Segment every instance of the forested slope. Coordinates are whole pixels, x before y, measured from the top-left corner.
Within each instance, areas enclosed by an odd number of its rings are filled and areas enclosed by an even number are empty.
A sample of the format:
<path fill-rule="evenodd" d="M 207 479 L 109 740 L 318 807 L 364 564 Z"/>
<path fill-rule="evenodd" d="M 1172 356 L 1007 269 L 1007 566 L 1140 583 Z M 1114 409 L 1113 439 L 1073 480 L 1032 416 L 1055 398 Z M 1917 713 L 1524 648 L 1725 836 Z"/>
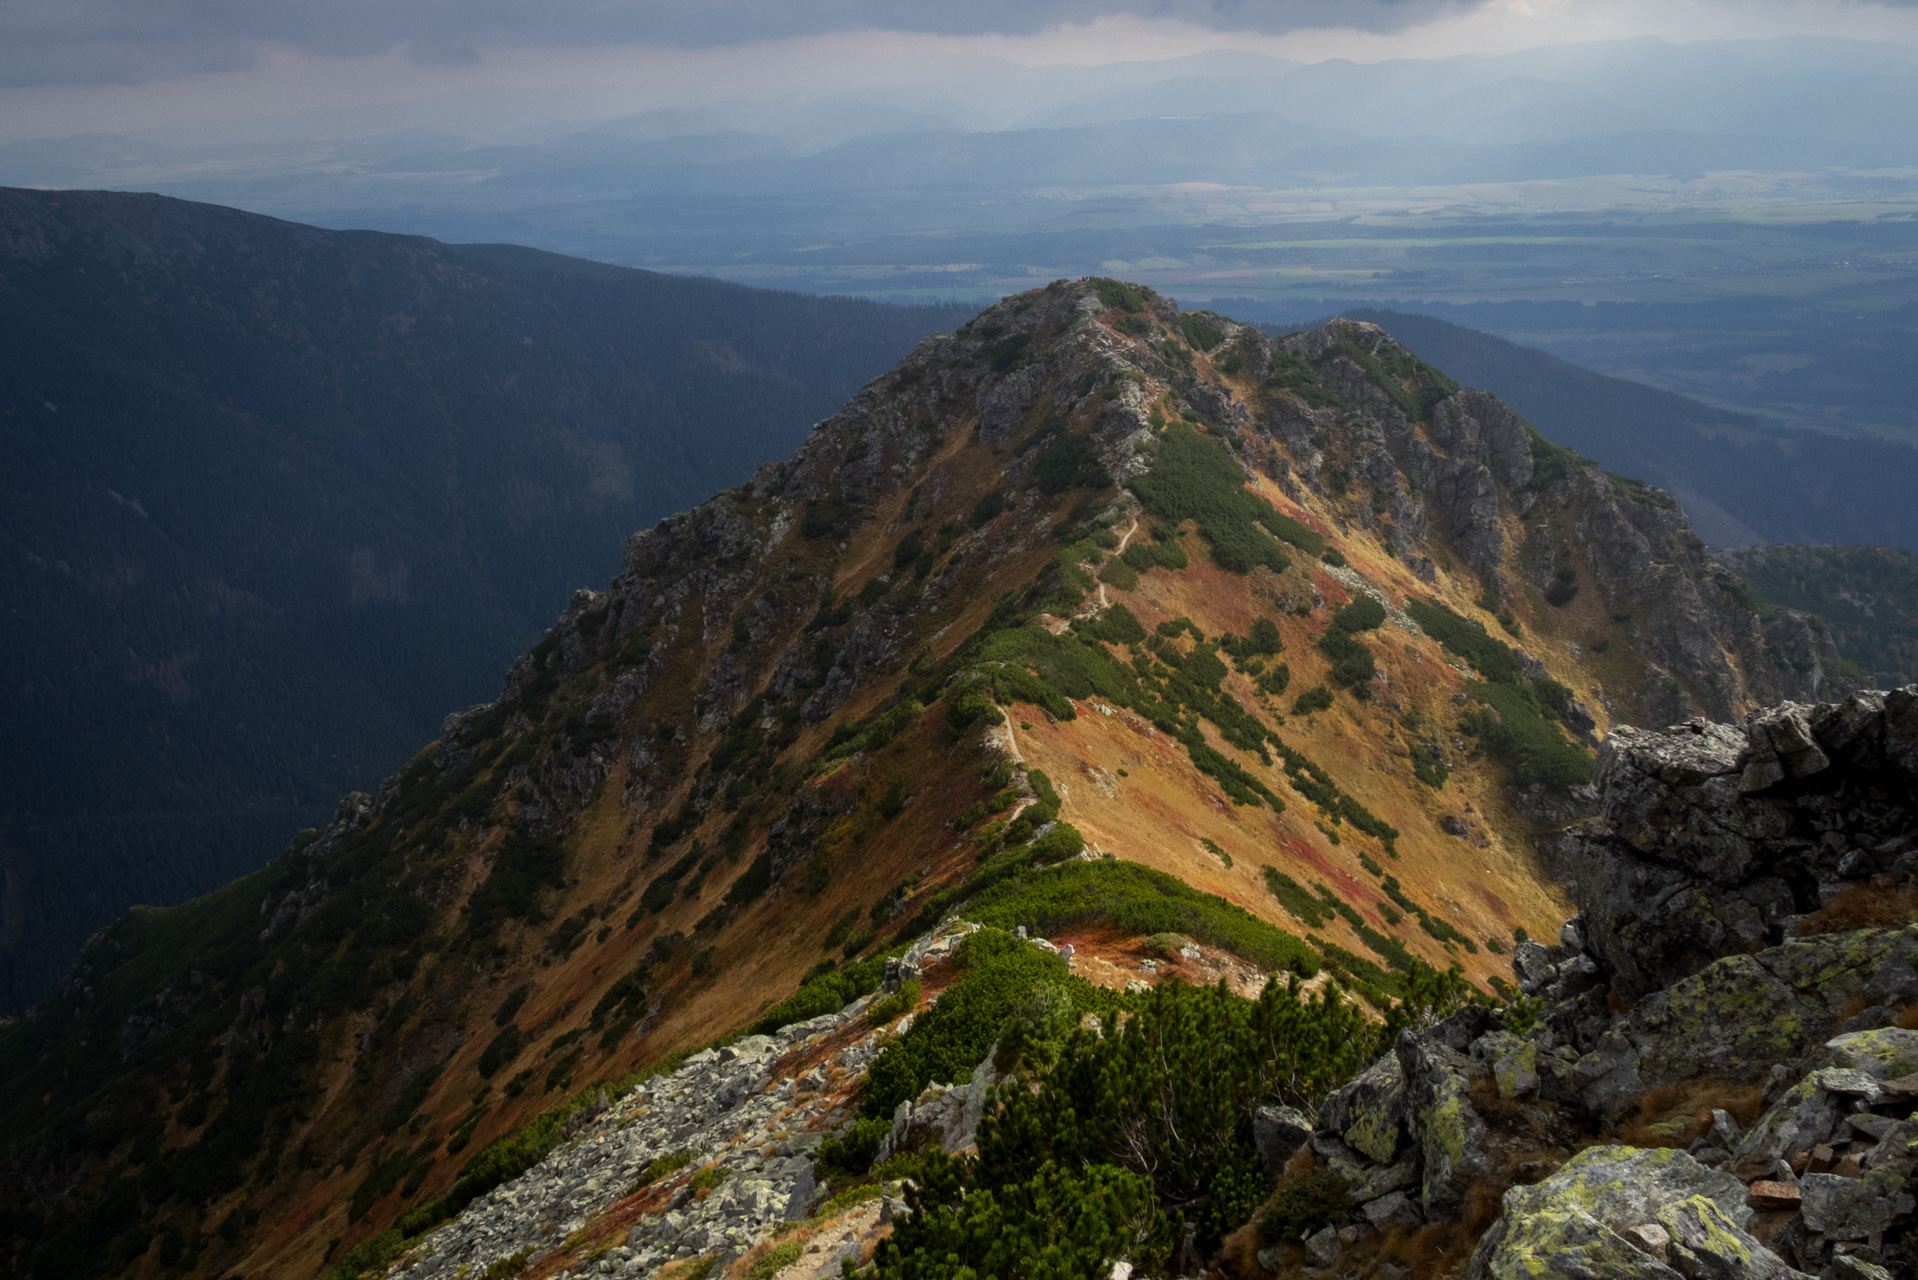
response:
<path fill-rule="evenodd" d="M 135 902 L 177 902 L 261 865 L 292 829 L 323 822 L 344 790 L 371 785 L 435 733 L 443 715 L 484 697 L 576 587 L 607 578 L 624 536 L 795 448 L 809 426 L 934 329 L 953 329 L 966 313 L 781 294 L 592 264 L 508 246 L 450 246 L 417 237 L 332 232 L 150 195 L 0 190 L 0 487 L 0 656 L 0 1012 L 17 1011 L 46 992 L 88 935 Z"/>

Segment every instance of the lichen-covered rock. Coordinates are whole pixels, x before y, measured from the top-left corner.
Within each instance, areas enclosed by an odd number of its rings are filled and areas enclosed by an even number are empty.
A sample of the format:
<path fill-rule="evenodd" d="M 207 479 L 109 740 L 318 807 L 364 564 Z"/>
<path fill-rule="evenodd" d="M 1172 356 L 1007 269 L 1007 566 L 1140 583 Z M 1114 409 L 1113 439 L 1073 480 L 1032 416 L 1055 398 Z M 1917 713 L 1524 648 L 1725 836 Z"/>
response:
<path fill-rule="evenodd" d="M 1888 1027 L 1849 1033 L 1835 1037 L 1826 1043 L 1834 1067 L 1864 1071 L 1880 1081 L 1895 1080 L 1918 1072 L 1918 1032 L 1895 1027 Z"/>
<path fill-rule="evenodd" d="M 1900 1006 L 1918 997 L 1918 922 L 1899 929 L 1871 929 L 1790 939 L 1760 955 L 1767 968 L 1805 997 L 1816 995 L 1815 1005 L 1821 1005 L 1833 1018 L 1847 1003 L 1859 1008 L 1879 1005 Z"/>
<path fill-rule="evenodd" d="M 1445 1045 L 1428 1033 L 1408 1031 L 1401 1033 L 1395 1051 L 1404 1076 L 1405 1126 L 1419 1147 L 1423 1162 L 1422 1202 L 1427 1214 L 1451 1214 L 1461 1205 L 1471 1184 L 1489 1171 L 1485 1123 L 1472 1104 L 1469 1091 L 1472 1077 L 1486 1072 L 1484 1065 Z"/>
<path fill-rule="evenodd" d="M 1668 1262 L 1690 1280 L 1799 1280 L 1803 1276 L 1733 1221 L 1712 1200 L 1704 1196 L 1694 1196 L 1663 1207 L 1658 1214 L 1658 1223 L 1669 1236 Z"/>
<path fill-rule="evenodd" d="M 1348 1181 L 1349 1193 L 1354 1201 L 1362 1205 L 1395 1192 L 1418 1187 L 1421 1181 L 1419 1156 L 1416 1151 L 1409 1148 L 1396 1164 L 1371 1166 L 1355 1181 Z"/>
<path fill-rule="evenodd" d="M 1339 1134 L 1348 1146 L 1379 1163 L 1391 1163 L 1401 1140 L 1405 1089 L 1404 1072 L 1398 1054 L 1384 1054 L 1358 1077 L 1330 1095 L 1321 1109 L 1321 1126 Z"/>
<path fill-rule="evenodd" d="M 1899 1218 L 1912 1213 L 1912 1196 L 1905 1190 L 1906 1178 L 1891 1169 L 1881 1169 L 1855 1179 L 1830 1174 L 1810 1173 L 1801 1178 L 1802 1214 L 1806 1227 L 1830 1239 L 1840 1241 L 1868 1241 L 1880 1236 Z"/>
<path fill-rule="evenodd" d="M 1329 1169 L 1350 1185 L 1363 1181 L 1377 1166 L 1357 1155 L 1341 1140 L 1332 1134 L 1322 1131 L 1314 1134 L 1310 1144 L 1313 1151 Z"/>
<path fill-rule="evenodd" d="M 1667 1208 L 1697 1199 L 1709 1208 L 1711 1224 L 1725 1223 L 1747 1241 L 1742 1229 L 1752 1213 L 1745 1205 L 1745 1188 L 1736 1178 L 1703 1166 L 1683 1152 L 1614 1146 L 1590 1148 L 1576 1155 L 1552 1176 L 1532 1186 L 1513 1187 L 1504 1197 L 1503 1214 L 1481 1240 L 1466 1274 L 1470 1280 L 1531 1280 L 1548 1277 L 1585 1280 L 1634 1280 L 1683 1275 L 1640 1249 L 1619 1233 L 1641 1224 L 1658 1223 L 1677 1242 L 1678 1232 L 1660 1216 Z M 1693 1221 L 1704 1222 L 1707 1209 L 1698 1208 L 1674 1221 L 1689 1232 Z M 1788 1274 L 1783 1272 L 1751 1272 L 1751 1276 Z"/>
<path fill-rule="evenodd" d="M 1481 1038 L 1472 1045 L 1473 1056 L 1489 1064 L 1500 1096 L 1509 1099 L 1529 1096 L 1537 1091 L 1540 1083 L 1539 1066 L 1540 1048 L 1535 1040 L 1503 1031 L 1493 1031 Z"/>
<path fill-rule="evenodd" d="M 1732 1152 L 1740 1168 L 1750 1168 L 1754 1173 L 1769 1170 L 1773 1162 L 1794 1152 L 1807 1150 L 1830 1137 L 1841 1115 L 1838 1103 L 1810 1077 L 1791 1087 L 1766 1111 Z"/>
<path fill-rule="evenodd" d="M 1746 1082 L 1762 1078 L 1774 1063 L 1796 1061 L 1831 1038 L 1843 1022 L 1848 1005 L 1897 1004 L 1918 996 L 1918 925 L 1898 930 L 1871 929 L 1794 939 L 1756 953 L 1722 958 L 1700 972 L 1646 997 L 1613 1027 L 1580 1064 L 1585 1104 L 1598 1115 L 1616 1119 L 1642 1089 L 1706 1074 Z"/>
<path fill-rule="evenodd" d="M 1656 1207 L 1694 1196 L 1705 1196 L 1742 1228 L 1751 1215 L 1745 1204 L 1745 1188 L 1734 1176 L 1702 1165 L 1684 1151 L 1613 1146 L 1589 1148 L 1577 1154 L 1549 1179 L 1527 1190 L 1569 1200 L 1610 1224 L 1627 1225 L 1656 1219 Z"/>
<path fill-rule="evenodd" d="M 1885 1100 L 1891 1095 L 1874 1076 L 1862 1071 L 1839 1068 L 1827 1068 L 1814 1073 L 1813 1078 L 1818 1086 L 1829 1093 L 1862 1099 L 1869 1104 L 1876 1104 Z"/>
<path fill-rule="evenodd" d="M 1546 1208 L 1515 1220 L 1509 1212 L 1483 1236 L 1466 1273 L 1467 1280 L 1684 1280 L 1679 1273 L 1582 1210 Z"/>

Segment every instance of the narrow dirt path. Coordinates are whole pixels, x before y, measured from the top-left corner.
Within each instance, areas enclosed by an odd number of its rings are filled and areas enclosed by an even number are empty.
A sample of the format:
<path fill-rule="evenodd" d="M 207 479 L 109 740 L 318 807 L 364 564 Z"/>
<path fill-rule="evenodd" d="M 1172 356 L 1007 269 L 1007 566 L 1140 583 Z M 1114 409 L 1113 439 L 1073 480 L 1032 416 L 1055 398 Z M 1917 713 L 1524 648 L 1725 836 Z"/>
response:
<path fill-rule="evenodd" d="M 1006 716 L 1004 726 L 1011 757 L 1016 763 L 1022 766 L 1026 763 L 1021 752 L 1014 729 L 1014 718 L 1015 712 L 1010 708 L 1000 708 Z"/>
<path fill-rule="evenodd" d="M 1138 530 L 1140 509 L 1136 502 L 1132 508 L 1132 524 L 1120 539 L 1118 547 L 1113 553 L 1115 557 L 1123 554 L 1131 536 Z M 1106 584 L 1102 581 L 1098 584 L 1099 602 L 1102 609 L 1108 607 L 1110 603 L 1107 594 Z"/>

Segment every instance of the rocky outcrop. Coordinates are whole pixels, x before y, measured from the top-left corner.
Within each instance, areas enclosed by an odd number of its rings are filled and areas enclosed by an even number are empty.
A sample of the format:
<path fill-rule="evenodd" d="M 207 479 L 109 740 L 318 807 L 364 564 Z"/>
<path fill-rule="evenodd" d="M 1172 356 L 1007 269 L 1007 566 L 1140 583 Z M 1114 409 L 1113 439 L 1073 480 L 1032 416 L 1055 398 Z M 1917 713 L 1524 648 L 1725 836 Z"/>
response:
<path fill-rule="evenodd" d="M 1470 1280 L 1585 1280 L 1590 1277 L 1643 1280 L 1707 1277 L 1742 1280 L 1791 1280 L 1800 1275 L 1744 1229 L 1752 1216 L 1743 1185 L 1734 1177 L 1705 1167 L 1683 1152 L 1612 1146 L 1587 1149 L 1542 1183 L 1506 1192 L 1501 1219 L 1483 1236 L 1466 1273 Z"/>
<path fill-rule="evenodd" d="M 1559 568 L 1602 592 L 1609 610 L 1632 624 L 1634 641 L 1651 666 L 1630 718 L 1665 724 L 1700 711 L 1724 719 L 1750 703 L 1814 697 L 1827 687 L 1837 666 L 1834 643 L 1804 614 L 1784 608 L 1759 619 L 1741 582 L 1710 559 L 1675 499 L 1659 490 L 1607 474 L 1598 464 L 1553 445 L 1497 398 L 1467 387 L 1432 401 L 1419 421 L 1408 418 L 1404 401 L 1385 388 L 1400 371 L 1420 368 L 1414 355 L 1373 325 L 1342 319 L 1277 341 L 1276 350 L 1312 362 L 1320 384 L 1362 412 L 1315 408 L 1285 396 L 1274 399 L 1261 426 L 1288 449 L 1306 483 L 1322 489 L 1333 462 L 1373 489 L 1373 507 L 1353 514 L 1388 539 L 1422 576 L 1431 576 L 1420 546 L 1435 527 L 1455 554 L 1499 598 L 1528 589 L 1546 605 Z M 1533 521 L 1528 545 L 1509 546 L 1505 530 L 1513 517 Z M 1555 511 L 1570 513 L 1557 532 L 1538 516 Z M 1263 469 L 1289 480 L 1283 461 Z M 1450 385 L 1427 369 L 1428 381 Z"/>
<path fill-rule="evenodd" d="M 1515 1002 L 1500 1019 L 1470 1009 L 1430 1028 L 1403 1032 L 1394 1049 L 1325 1102 L 1311 1146 L 1345 1180 L 1357 1204 L 1347 1228 L 1398 1221 L 1395 1192 L 1413 1197 L 1422 1219 L 1457 1219 L 1473 1190 L 1516 1180 L 1467 1271 L 1471 1277 L 1709 1277 L 1736 1280 L 1908 1275 L 1918 1264 L 1909 1239 L 1918 1219 L 1918 1032 L 1900 1026 L 1918 1006 L 1918 924 L 1893 918 L 1918 900 L 1912 833 L 1918 826 L 1918 690 L 1906 689 L 1813 706 L 1789 703 L 1752 713 L 1741 727 L 1695 721 L 1660 732 L 1618 730 L 1606 744 L 1599 772 L 1601 814 L 1557 837 L 1555 853 L 1580 913 L 1550 946 L 1526 940 L 1514 952 Z M 1703 1119 L 1645 1110 L 1680 1084 L 1764 1101 L 1749 1129 L 1722 1107 Z M 1585 1149 L 1557 1166 L 1522 1156 L 1544 1145 L 1575 1149 L 1631 1120 L 1646 1140 L 1690 1141 L 1687 1150 L 1609 1145 Z"/>
<path fill-rule="evenodd" d="M 823 1041 L 857 1016 L 857 1009 L 784 1028 L 778 1037 L 751 1036 L 724 1049 L 698 1053 L 672 1074 L 647 1082 L 594 1115 L 575 1139 L 524 1175 L 476 1200 L 458 1218 L 428 1235 L 406 1258 L 407 1274 L 425 1280 L 479 1273 L 502 1259 L 544 1253 L 633 1191 L 643 1172 L 660 1160 L 677 1167 L 654 1183 L 658 1205 L 605 1254 L 612 1273 L 641 1277 L 674 1259 L 715 1252 L 737 1254 L 787 1219 L 801 1217 L 819 1193 L 811 1155 L 832 1125 L 844 1118 L 843 1102 L 829 1095 L 805 1097 L 794 1078 L 777 1071 L 782 1057 Z M 836 1049 L 832 1065 L 857 1070 L 877 1052 L 871 1035 Z M 704 1171 L 710 1193 L 696 1196 L 692 1181 Z"/>
<path fill-rule="evenodd" d="M 584 1273 L 640 1279 L 677 1260 L 707 1255 L 729 1262 L 785 1224 L 804 1218 L 827 1196 L 813 1157 L 823 1140 L 852 1123 L 857 1085 L 889 1033 L 866 1025 L 867 996 L 842 1010 L 694 1054 L 670 1074 L 657 1077 L 573 1117 L 571 1139 L 528 1172 L 475 1200 L 451 1221 L 424 1236 L 397 1264 L 416 1280 L 457 1280 L 517 1256 L 522 1263 L 553 1251 L 583 1229 L 606 1240 Z M 952 1151 L 968 1146 L 996 1077 L 989 1057 L 966 1086 L 933 1086 L 916 1103 L 903 1103 L 886 1151 L 937 1143 Z M 895 963 L 897 973 L 913 973 L 948 956 L 974 926 L 955 920 L 916 941 Z M 607 1238 L 607 1222 L 632 1223 Z"/>
<path fill-rule="evenodd" d="M 1890 692 L 1860 692 L 1837 704 L 1785 704 L 1752 714 L 1741 727 L 1698 720 L 1662 732 L 1620 728 L 1602 746 L 1596 771 L 1602 806 L 1598 818 L 1566 830 L 1551 850 L 1556 867 L 1569 881 L 1590 953 L 1615 993 L 1628 1001 L 1671 985 L 1714 961 L 1781 943 L 1799 919 L 1853 886 L 1892 889 L 1918 873 L 1917 812 L 1911 798 L 1918 781 L 1918 686 Z"/>
<path fill-rule="evenodd" d="M 993 1090 L 1001 1077 L 994 1064 L 995 1054 L 988 1054 L 964 1084 L 932 1084 L 916 1098 L 900 1102 L 895 1111 L 891 1128 L 881 1142 L 876 1160 L 881 1162 L 895 1153 L 924 1150 L 933 1146 L 949 1151 L 961 1151 L 975 1146 L 977 1132 Z"/>

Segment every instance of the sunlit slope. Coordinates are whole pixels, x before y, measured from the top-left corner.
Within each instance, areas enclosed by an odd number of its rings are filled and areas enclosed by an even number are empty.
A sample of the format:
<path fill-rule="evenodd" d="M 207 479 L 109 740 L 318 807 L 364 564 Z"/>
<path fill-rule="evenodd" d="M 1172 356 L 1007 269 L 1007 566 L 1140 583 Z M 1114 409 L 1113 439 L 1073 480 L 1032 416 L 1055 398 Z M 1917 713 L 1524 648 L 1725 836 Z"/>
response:
<path fill-rule="evenodd" d="M 260 875 L 186 907 L 130 915 L 97 943 L 59 997 L 0 1038 L 13 1268 L 23 1274 L 309 1274 L 387 1228 L 417 1231 L 494 1184 L 557 1132 L 556 1103 L 718 1036 L 806 1017 L 876 984 L 885 952 L 950 915 L 1106 940 L 1177 931 L 1265 971 L 1323 974 L 1382 1004 L 1420 961 L 1489 980 L 1518 929 L 1541 932 L 1567 911 L 1530 849 L 1533 834 L 1580 811 L 1592 739 L 1617 721 L 1659 722 L 1814 690 L 1822 653 L 1800 614 L 1755 615 L 1703 554 L 1673 502 L 1551 445 L 1492 398 L 1460 389 L 1368 326 L 1341 323 L 1279 341 L 1112 281 L 1076 281 L 1018 296 L 918 350 L 751 481 L 634 537 L 608 590 L 580 593 L 491 704 L 463 714 L 374 797 L 357 797 Z M 68 1209 L 35 1188 L 78 1187 Z"/>

